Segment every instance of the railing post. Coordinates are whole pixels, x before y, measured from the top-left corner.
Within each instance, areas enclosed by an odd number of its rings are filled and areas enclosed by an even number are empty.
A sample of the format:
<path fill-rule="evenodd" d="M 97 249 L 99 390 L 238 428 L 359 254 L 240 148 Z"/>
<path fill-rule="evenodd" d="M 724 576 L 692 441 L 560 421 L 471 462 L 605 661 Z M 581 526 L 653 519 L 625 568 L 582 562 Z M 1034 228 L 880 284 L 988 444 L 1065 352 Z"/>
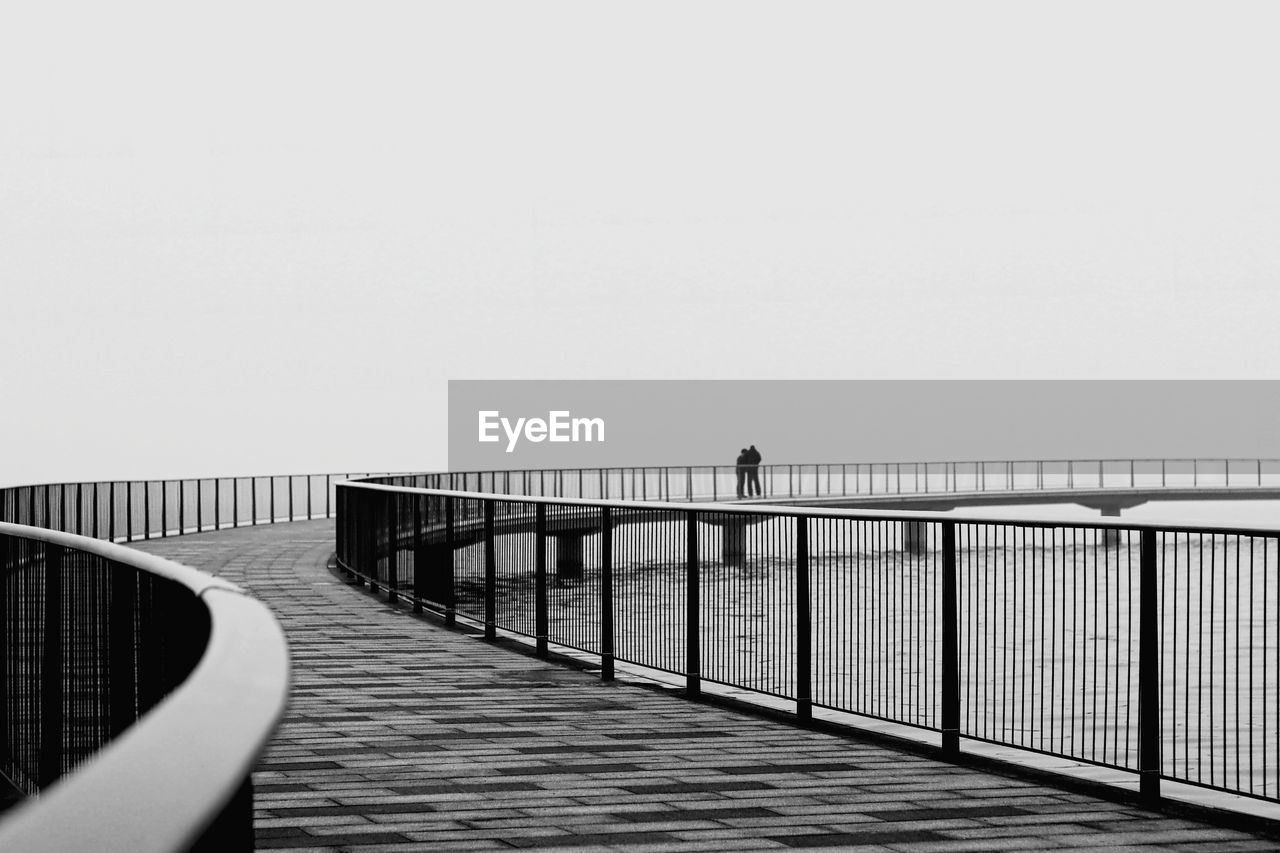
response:
<path fill-rule="evenodd" d="M 548 658 L 549 617 L 548 612 L 546 504 L 540 503 L 535 506 L 535 631 L 538 657 Z"/>
<path fill-rule="evenodd" d="M 144 504 L 144 539 L 148 541 L 151 537 L 150 499 L 149 481 L 142 481 Z"/>
<path fill-rule="evenodd" d="M 443 565 L 444 569 L 442 582 L 444 586 L 445 624 L 453 626 L 456 622 L 456 593 L 454 573 L 455 521 L 454 499 L 445 497 L 446 536 Z"/>
<path fill-rule="evenodd" d="M 274 524 L 276 519 L 275 502 L 275 475 L 269 477 L 269 505 L 270 523 Z"/>
<path fill-rule="evenodd" d="M 1144 800 L 1153 801 L 1160 798 L 1161 757 L 1161 722 L 1160 693 L 1156 535 L 1155 530 L 1142 530 L 1141 535 L 1139 600 L 1139 696 L 1138 769 L 1140 776 L 1140 795 Z"/>
<path fill-rule="evenodd" d="M 388 492 L 384 504 L 384 527 L 386 531 L 387 566 L 386 590 L 388 603 L 395 603 L 398 598 L 397 588 L 398 582 L 398 549 L 399 541 L 398 518 L 398 497 L 396 493 Z"/>
<path fill-rule="evenodd" d="M 686 695 L 694 699 L 700 695 L 700 592 L 698 548 L 697 513 L 692 510 L 686 512 L 687 536 L 686 560 L 687 564 L 686 579 L 687 583 L 686 596 L 687 611 L 686 616 Z"/>
<path fill-rule="evenodd" d="M 484 500 L 484 542 L 485 577 L 484 598 L 485 640 L 496 640 L 496 566 L 495 543 L 495 508 L 493 500 Z"/>
<path fill-rule="evenodd" d="M 160 513 L 161 514 L 160 533 L 161 538 L 167 537 L 167 525 L 168 521 L 167 512 L 167 481 L 159 480 L 161 504 Z"/>
<path fill-rule="evenodd" d="M 615 672 L 614 647 L 613 598 L 613 530 L 611 509 L 605 506 L 602 510 L 601 533 L 600 630 L 601 662 L 601 677 L 603 681 L 610 681 L 614 679 Z"/>
<path fill-rule="evenodd" d="M 941 709 L 942 749 L 944 754 L 952 756 L 959 754 L 960 702 L 959 679 L 959 662 L 956 529 L 955 522 L 945 520 L 942 524 L 943 563 L 941 599 L 942 659 Z"/>
<path fill-rule="evenodd" d="M 220 519 L 220 478 L 213 478 L 214 488 L 214 530 L 221 530 Z"/>
<path fill-rule="evenodd" d="M 808 519 L 804 516 L 797 516 L 796 521 L 796 673 L 796 715 L 801 720 L 806 721 L 812 718 L 811 672 L 812 666 L 809 566 Z"/>
<path fill-rule="evenodd" d="M 42 789 L 53 783 L 61 774 L 64 721 L 62 708 L 64 665 L 62 643 L 62 563 L 63 547 L 46 543 L 44 559 L 44 605 L 43 646 L 40 665 L 40 752 L 38 766 L 39 785 Z"/>
<path fill-rule="evenodd" d="M 429 497 L 421 495 L 413 495 L 413 523 L 414 527 L 413 562 L 414 567 L 412 601 L 413 613 L 423 612 L 422 600 L 427 596 L 427 581 L 430 573 L 434 567 L 431 560 L 431 554 L 426 545 L 422 504 Z"/>
<path fill-rule="evenodd" d="M 1133 488 L 1136 486 L 1135 469 L 1135 463 L 1132 459 L 1129 461 L 1130 473 L 1130 487 Z"/>
<path fill-rule="evenodd" d="M 231 485 L 232 485 L 233 509 L 233 528 L 238 528 L 239 524 L 238 499 L 238 486 L 239 478 L 232 478 Z"/>
<path fill-rule="evenodd" d="M 795 498 L 794 486 L 793 466 L 788 463 L 788 481 L 789 497 Z"/>
<path fill-rule="evenodd" d="M 294 493 L 293 485 L 294 475 L 288 475 L 288 508 L 289 516 L 288 520 L 291 521 L 294 519 Z"/>

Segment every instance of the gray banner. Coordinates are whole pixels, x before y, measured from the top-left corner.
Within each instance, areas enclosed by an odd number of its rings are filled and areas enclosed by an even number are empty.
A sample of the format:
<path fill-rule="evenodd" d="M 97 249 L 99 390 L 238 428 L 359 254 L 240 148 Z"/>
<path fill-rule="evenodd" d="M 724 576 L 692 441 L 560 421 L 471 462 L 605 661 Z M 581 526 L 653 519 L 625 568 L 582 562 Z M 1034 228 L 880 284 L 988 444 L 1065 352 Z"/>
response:
<path fill-rule="evenodd" d="M 1165 457 L 1280 457 L 1280 381 L 1103 381 L 651 380 L 450 380 L 449 385 L 449 466 L 451 470 L 704 464 L 732 464 L 740 450 L 754 443 L 767 463 L 850 462 Z"/>

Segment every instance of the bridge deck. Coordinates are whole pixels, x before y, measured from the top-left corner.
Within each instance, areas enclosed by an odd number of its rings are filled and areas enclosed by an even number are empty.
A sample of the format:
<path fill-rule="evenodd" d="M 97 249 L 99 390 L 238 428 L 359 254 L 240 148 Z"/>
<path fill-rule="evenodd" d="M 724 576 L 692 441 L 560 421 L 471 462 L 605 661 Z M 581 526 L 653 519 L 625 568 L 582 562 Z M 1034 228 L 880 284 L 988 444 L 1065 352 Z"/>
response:
<path fill-rule="evenodd" d="M 510 849 L 731 850 L 836 847 L 843 849 L 941 851 L 1014 849 L 1271 850 L 1277 841 L 991 773 L 944 764 L 881 746 L 800 729 L 624 684 L 603 685 L 593 676 L 510 652 L 417 618 L 346 586 L 324 567 L 333 547 L 332 522 L 320 521 L 241 529 L 138 543 L 137 547 L 222 575 L 249 588 L 275 611 L 290 641 L 294 683 L 287 717 L 254 775 L 259 849 L 388 851 Z"/>

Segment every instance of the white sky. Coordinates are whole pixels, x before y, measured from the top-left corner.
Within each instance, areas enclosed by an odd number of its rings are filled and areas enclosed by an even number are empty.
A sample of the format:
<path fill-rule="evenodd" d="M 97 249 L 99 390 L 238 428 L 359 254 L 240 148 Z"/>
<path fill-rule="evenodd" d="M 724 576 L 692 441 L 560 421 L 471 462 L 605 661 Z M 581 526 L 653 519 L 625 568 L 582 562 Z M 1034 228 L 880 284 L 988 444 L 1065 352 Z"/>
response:
<path fill-rule="evenodd" d="M 1278 378 L 1280 283 L 1279 5 L 1267 2 L 702 2 L 330 3 L 306 2 L 23 4 L 4 13 L 0 36 L 0 483 L 286 471 L 443 468 L 444 464 L 447 378 Z"/>

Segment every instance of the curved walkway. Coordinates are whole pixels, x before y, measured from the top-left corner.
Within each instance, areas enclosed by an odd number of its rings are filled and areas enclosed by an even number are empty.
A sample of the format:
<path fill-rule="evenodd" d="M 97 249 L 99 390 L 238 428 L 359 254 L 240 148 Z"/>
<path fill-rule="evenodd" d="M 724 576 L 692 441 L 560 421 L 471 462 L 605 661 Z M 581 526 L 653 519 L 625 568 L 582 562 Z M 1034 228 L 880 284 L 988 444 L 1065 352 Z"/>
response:
<path fill-rule="evenodd" d="M 1034 849 L 1273 850 L 1277 841 L 977 770 L 953 766 L 881 746 L 788 726 L 624 684 L 603 684 L 590 675 L 516 654 L 418 618 L 348 587 L 325 567 L 334 545 L 331 520 L 245 528 L 139 543 L 134 546 L 218 574 L 249 589 L 277 613 L 290 643 L 294 679 L 290 707 L 272 745 L 254 775 L 258 849 L 383 851 L 508 849 L 731 850 L 806 848 L 935 851 Z"/>

